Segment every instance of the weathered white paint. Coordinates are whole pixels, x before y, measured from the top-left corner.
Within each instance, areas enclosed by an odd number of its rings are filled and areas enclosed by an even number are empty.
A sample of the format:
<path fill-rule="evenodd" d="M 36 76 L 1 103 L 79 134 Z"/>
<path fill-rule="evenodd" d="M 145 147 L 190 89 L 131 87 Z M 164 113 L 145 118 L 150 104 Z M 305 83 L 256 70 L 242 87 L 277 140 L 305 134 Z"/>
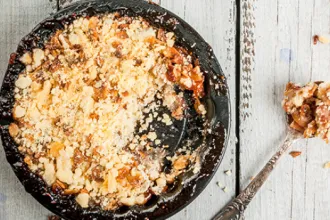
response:
<path fill-rule="evenodd" d="M 249 108 L 240 107 L 240 145 L 240 174 L 241 189 L 249 183 L 250 177 L 255 175 L 275 151 L 280 141 L 284 136 L 285 126 L 285 118 L 280 105 L 286 83 L 290 81 L 305 83 L 311 80 L 330 80 L 329 70 L 330 66 L 330 45 L 312 45 L 312 35 L 317 34 L 329 34 L 330 3 L 326 0 L 308 0 L 304 1 L 294 0 L 261 1 L 253 0 L 242 0 L 241 30 L 246 30 L 250 37 L 255 40 L 255 55 L 250 54 L 253 67 L 251 70 L 248 85 L 251 96 L 248 100 Z M 302 155 L 294 159 L 288 155 L 284 156 L 279 165 L 250 205 L 246 213 L 246 219 L 268 219 L 272 220 L 303 219 L 329 219 L 330 213 L 330 171 L 323 168 L 323 164 L 330 160 L 330 147 L 321 141 L 313 139 L 308 141 L 303 140 L 293 146 L 293 150 L 302 151 Z M 248 41 L 244 41 L 244 33 L 241 33 L 241 48 L 249 47 Z M 246 89 L 241 87 L 241 97 L 243 100 Z M 242 76 L 245 76 L 243 59 L 241 65 Z M 256 26 L 247 26 L 252 21 Z M 245 118 L 246 111 L 251 113 Z M 250 5 L 245 8 L 245 4 Z"/>
<path fill-rule="evenodd" d="M 43 19 L 56 10 L 56 1 L 51 2 L 48 0 L 15 0 L 11 1 L 7 0 L 0 0 L 0 27 L 1 31 L 0 38 L 0 82 L 2 82 L 5 71 L 6 70 L 10 53 L 14 52 L 20 40 L 36 26 Z M 44 208 L 35 200 L 30 195 L 26 193 L 22 185 L 21 185 L 5 159 L 5 154 L 1 145 L 0 148 L 0 162 L 1 166 L 0 173 L 0 220 L 34 219 L 46 220 L 49 212 Z"/>
<path fill-rule="evenodd" d="M 230 88 L 232 100 L 232 128 L 230 141 L 225 158 L 217 173 L 205 190 L 196 200 L 185 209 L 170 219 L 194 219 L 198 220 L 209 219 L 234 196 L 235 190 L 235 113 L 235 32 L 236 12 L 234 0 L 160 0 L 155 0 L 155 2 L 179 15 L 194 27 L 212 46 L 226 74 Z M 47 0 L 16 0 L 12 1 L 0 0 L 0 5 L 3 9 L 0 13 L 0 26 L 2 30 L 0 37 L 0 44 L 2 49 L 0 53 L 0 81 L 2 81 L 10 53 L 14 51 L 20 39 L 26 34 L 40 21 L 57 8 L 56 1 L 51 2 Z M 46 219 L 50 213 L 40 205 L 29 195 L 25 191 L 6 162 L 4 154 L 1 146 L 0 151 L 0 161 L 3 167 L 0 171 L 0 219 L 8 220 L 25 219 Z M 68 0 L 59 0 L 59 6 L 62 8 L 75 1 Z M 220 187 L 216 185 L 217 181 L 228 188 L 230 192 L 224 193 Z M 223 173 L 226 170 L 232 170 L 234 175 L 228 176 Z"/>

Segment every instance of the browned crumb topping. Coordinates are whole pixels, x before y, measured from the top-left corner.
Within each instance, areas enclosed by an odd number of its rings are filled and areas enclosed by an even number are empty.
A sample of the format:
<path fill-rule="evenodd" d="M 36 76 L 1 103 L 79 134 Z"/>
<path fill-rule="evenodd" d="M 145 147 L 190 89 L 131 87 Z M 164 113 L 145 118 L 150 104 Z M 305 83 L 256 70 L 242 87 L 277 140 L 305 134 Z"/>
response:
<path fill-rule="evenodd" d="M 156 116 L 166 125 L 172 125 L 172 118 L 166 114 L 158 116 L 154 111 L 160 105 L 155 98 L 162 100 L 163 105 L 169 109 L 175 119 L 182 119 L 185 105 L 182 93 L 177 94 L 174 89 L 174 84 L 179 85 L 182 90 L 191 90 L 196 101 L 195 108 L 201 114 L 206 114 L 205 107 L 198 101 L 204 94 L 204 77 L 197 62 L 193 63 L 192 58 L 186 50 L 176 46 L 174 33 L 152 27 L 142 18 L 121 17 L 112 13 L 101 17 L 79 18 L 63 30 L 59 30 L 46 44 L 44 49 L 36 48 L 20 57 L 20 61 L 26 65 L 26 69 L 22 72 L 16 82 L 15 95 L 16 102 L 13 111 L 14 122 L 9 127 L 9 132 L 18 144 L 20 152 L 25 156 L 24 160 L 31 170 L 40 174 L 53 191 L 65 195 L 76 195 L 76 201 L 85 209 L 92 204 L 99 205 L 106 210 L 113 210 L 123 205 L 131 206 L 145 204 L 152 194 L 158 195 L 165 191 L 168 184 L 173 182 L 177 176 L 198 161 L 196 154 L 187 150 L 183 153 L 178 152 L 175 156 L 168 158 L 166 151 L 167 146 L 163 146 L 150 124 Z M 174 168 L 167 174 L 162 171 L 164 157 L 172 162 Z M 141 136 L 134 134 L 138 123 L 141 131 L 149 131 L 149 133 Z M 146 113 L 150 113 L 146 119 L 142 116 Z M 159 146 L 164 148 L 153 148 Z"/>
<path fill-rule="evenodd" d="M 292 121 L 290 124 L 290 127 L 304 134 L 304 138 L 318 137 L 323 138 L 327 143 L 329 140 L 330 132 L 329 127 L 330 129 L 330 83 L 320 82 L 313 83 L 311 82 L 304 86 L 296 85 L 298 84 L 288 83 L 285 92 L 285 97 L 283 101 L 283 107 L 286 112 L 289 116 Z"/>

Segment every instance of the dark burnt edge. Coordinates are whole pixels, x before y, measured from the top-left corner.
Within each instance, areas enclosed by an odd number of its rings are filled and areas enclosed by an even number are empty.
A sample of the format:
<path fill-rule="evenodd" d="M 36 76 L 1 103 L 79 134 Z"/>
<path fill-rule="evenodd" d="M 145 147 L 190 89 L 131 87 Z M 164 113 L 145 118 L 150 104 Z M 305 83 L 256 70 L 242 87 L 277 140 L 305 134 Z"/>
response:
<path fill-rule="evenodd" d="M 163 200 L 153 213 L 149 212 L 142 213 L 129 211 L 130 217 L 135 218 L 142 218 L 147 217 L 151 218 L 164 219 L 173 215 L 184 208 L 196 198 L 208 184 L 222 160 L 228 141 L 230 122 L 227 115 L 230 114 L 229 94 L 223 72 L 211 48 L 196 31 L 181 19 L 172 13 L 158 6 L 148 5 L 148 11 L 135 11 L 147 6 L 143 2 L 140 6 L 136 6 L 136 2 L 129 0 L 124 2 L 133 5 L 130 9 L 134 13 L 141 16 L 150 21 L 154 26 L 168 29 L 175 32 L 175 27 L 182 31 L 178 35 L 184 38 L 188 37 L 198 44 L 195 48 L 190 48 L 181 37 L 178 45 L 181 44 L 190 51 L 203 56 L 198 58 L 204 58 L 201 67 L 211 71 L 206 74 L 212 76 L 218 76 L 217 81 L 222 84 L 220 91 L 211 91 L 213 102 L 215 97 L 223 97 L 222 101 L 226 102 L 225 112 L 226 116 L 216 118 L 217 122 L 223 124 L 218 124 L 216 132 L 207 137 L 212 140 L 210 152 L 206 156 L 201 171 L 198 177 L 185 184 L 181 192 L 173 199 L 168 202 Z M 125 216 L 95 209 L 84 210 L 71 200 L 51 193 L 50 189 L 39 176 L 33 173 L 26 166 L 18 166 L 24 160 L 18 149 L 11 146 L 16 146 L 5 127 L 1 127 L 0 132 L 6 152 L 7 159 L 10 164 L 27 191 L 40 203 L 53 212 L 67 219 L 91 219 L 96 217 L 99 219 L 117 218 L 122 220 Z M 66 11 L 47 19 L 42 22 L 26 37 L 21 42 L 17 50 L 17 55 L 22 55 L 26 50 L 30 50 L 34 47 L 42 47 L 45 39 L 57 29 L 63 28 L 64 24 L 70 23 L 70 15 L 76 14 L 75 12 L 80 9 L 79 14 L 84 15 L 88 14 L 90 15 L 108 12 L 107 13 L 119 10 L 128 14 L 126 8 L 120 7 L 114 2 L 108 2 L 103 7 L 103 12 L 98 5 L 96 9 L 90 8 L 86 10 L 84 4 L 78 3 L 61 11 Z M 7 96 L 13 99 L 13 96 L 5 88 L 7 79 L 11 85 L 8 89 L 13 91 L 15 79 L 21 71 L 13 69 L 16 65 L 23 66 L 16 57 L 14 64 L 10 64 L 5 76 L 3 88 L 1 88 L 0 97 Z M 167 11 L 166 19 L 175 18 L 178 23 L 159 24 L 152 22 L 156 15 Z M 97 2 L 105 4 L 106 1 L 99 0 L 90 5 L 96 7 Z M 65 216 L 64 210 L 69 212 L 70 216 Z M 194 194 L 192 192 L 192 186 L 196 186 Z M 152 15 L 144 16 L 150 12 L 154 12 Z M 13 101 L 8 101 L 9 104 L 13 104 Z M 11 111 L 12 107 L 7 109 Z"/>
<path fill-rule="evenodd" d="M 235 192 L 236 196 L 238 196 L 240 192 L 240 177 L 241 173 L 240 166 L 240 107 L 240 86 L 241 82 L 240 78 L 241 70 L 241 47 L 240 43 L 241 39 L 240 35 L 241 29 L 240 24 L 241 26 L 241 0 L 235 0 L 236 10 L 236 23 L 235 54 L 235 69 L 236 67 L 235 80 L 236 89 L 235 94 L 236 100 L 235 107 L 236 105 L 235 124 L 235 135 L 236 133 L 235 144 L 236 148 L 235 149 L 236 152 L 235 163 L 236 168 L 235 173 L 236 178 L 235 181 Z"/>

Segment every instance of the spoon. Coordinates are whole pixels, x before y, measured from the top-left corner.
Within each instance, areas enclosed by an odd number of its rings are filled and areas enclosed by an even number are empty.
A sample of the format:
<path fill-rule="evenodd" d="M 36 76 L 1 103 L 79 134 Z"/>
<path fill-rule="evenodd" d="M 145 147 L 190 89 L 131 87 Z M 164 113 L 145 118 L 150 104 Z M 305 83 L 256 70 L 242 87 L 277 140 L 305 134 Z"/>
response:
<path fill-rule="evenodd" d="M 252 200 L 258 191 L 260 189 L 276 166 L 281 156 L 285 154 L 295 141 L 302 137 L 301 133 L 289 128 L 288 132 L 285 138 L 283 143 L 278 150 L 272 157 L 258 174 L 248 186 L 234 199 L 223 209 L 217 214 L 213 218 L 213 220 L 244 220 L 244 212 L 248 205 Z"/>

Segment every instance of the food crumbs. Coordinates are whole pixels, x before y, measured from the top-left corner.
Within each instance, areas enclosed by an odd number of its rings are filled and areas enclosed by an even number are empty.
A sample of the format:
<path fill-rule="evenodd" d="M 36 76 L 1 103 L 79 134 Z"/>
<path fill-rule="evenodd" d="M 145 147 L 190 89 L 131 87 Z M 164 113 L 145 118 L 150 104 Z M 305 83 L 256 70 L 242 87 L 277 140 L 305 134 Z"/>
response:
<path fill-rule="evenodd" d="M 231 170 L 228 170 L 224 172 L 227 176 L 231 176 L 232 172 Z"/>
<path fill-rule="evenodd" d="M 330 43 L 330 39 L 328 37 L 324 36 L 314 35 L 313 40 L 314 45 L 315 45 L 319 42 L 321 42 L 323 44 L 328 44 Z"/>
<path fill-rule="evenodd" d="M 301 152 L 299 151 L 291 151 L 289 154 L 294 158 L 295 158 L 301 155 Z"/>
<path fill-rule="evenodd" d="M 217 184 L 217 186 L 221 188 L 222 186 L 223 185 L 219 182 L 215 183 Z"/>
<path fill-rule="evenodd" d="M 328 162 L 324 164 L 324 168 L 330 168 L 330 162 Z"/>
<path fill-rule="evenodd" d="M 313 44 L 316 45 L 317 44 L 319 40 L 319 36 L 318 35 L 314 35 L 313 38 Z"/>
<path fill-rule="evenodd" d="M 330 43 L 330 39 L 327 37 L 323 36 L 319 36 L 318 38 L 319 39 L 317 40 L 323 44 L 329 44 Z"/>

